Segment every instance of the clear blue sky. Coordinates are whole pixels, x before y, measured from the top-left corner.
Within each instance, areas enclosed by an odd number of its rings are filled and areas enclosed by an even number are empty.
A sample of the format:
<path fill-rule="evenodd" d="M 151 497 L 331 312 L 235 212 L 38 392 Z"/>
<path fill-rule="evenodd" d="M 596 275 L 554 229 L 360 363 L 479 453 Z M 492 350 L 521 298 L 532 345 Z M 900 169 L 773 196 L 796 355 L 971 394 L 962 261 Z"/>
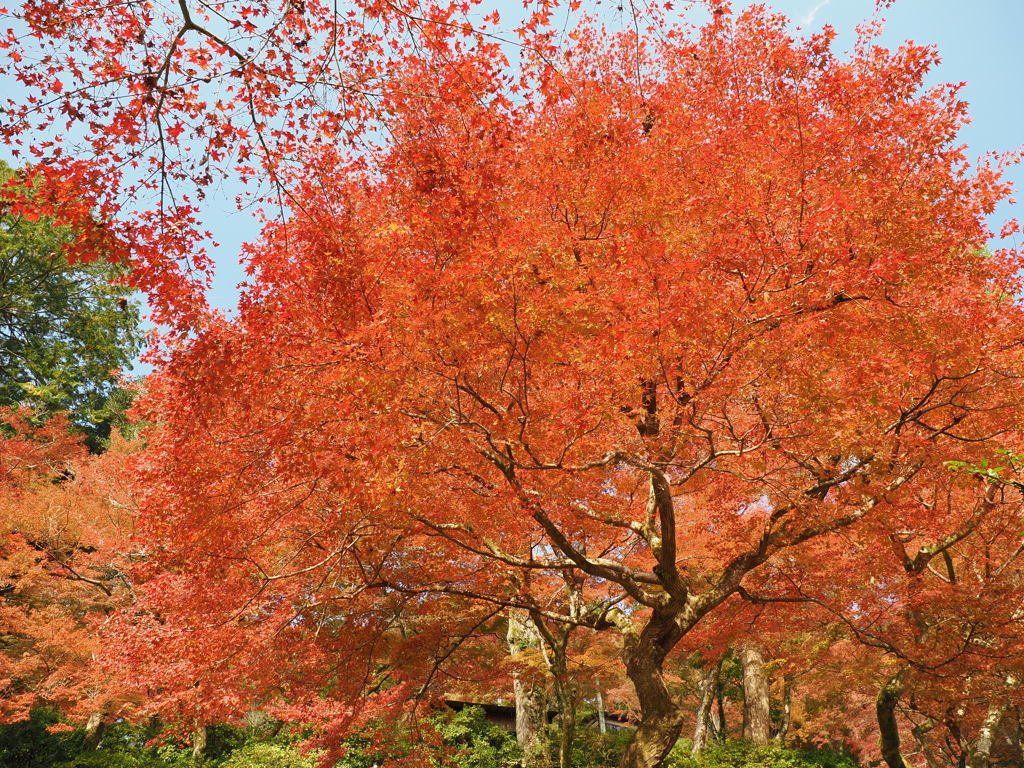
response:
<path fill-rule="evenodd" d="M 881 42 L 893 48 L 906 40 L 938 46 L 942 64 L 931 74 L 931 82 L 967 82 L 961 96 L 969 102 L 972 122 L 961 135 L 973 155 L 1016 150 L 1024 143 L 1024 47 L 1020 41 L 1024 31 L 1024 0 L 899 0 L 880 13 L 887 23 Z M 213 305 L 227 310 L 234 306 L 237 295 L 236 285 L 244 278 L 238 259 L 240 243 L 257 235 L 251 214 L 234 212 L 230 203 L 224 200 L 208 219 L 222 245 L 214 251 L 218 269 L 210 299 Z M 874 0 L 778 0 L 768 5 L 789 17 L 794 25 L 813 31 L 828 23 L 838 32 L 837 50 L 847 50 L 853 43 L 855 26 L 874 14 Z M 1019 206 L 1004 206 L 995 216 L 991 228 L 997 231 L 1002 221 L 1013 216 L 1024 219 Z M 1016 166 L 1008 173 L 1019 189 L 1024 188 L 1024 167 Z M 734 11 L 754 3 L 737 0 L 733 5 Z M 500 7 L 510 8 L 509 0 L 500 0 Z M 484 7 L 492 5 L 493 0 L 484 0 Z"/>

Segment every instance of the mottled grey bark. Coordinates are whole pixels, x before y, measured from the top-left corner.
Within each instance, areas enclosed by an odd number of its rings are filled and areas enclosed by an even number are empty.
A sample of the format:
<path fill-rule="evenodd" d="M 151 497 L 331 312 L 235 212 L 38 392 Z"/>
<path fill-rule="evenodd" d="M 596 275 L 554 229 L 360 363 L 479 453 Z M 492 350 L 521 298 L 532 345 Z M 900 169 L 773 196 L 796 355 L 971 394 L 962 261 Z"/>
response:
<path fill-rule="evenodd" d="M 194 765 L 200 765 L 204 762 L 207 745 L 207 727 L 197 720 L 193 734 L 193 747 L 192 756 Z"/>
<path fill-rule="evenodd" d="M 82 752 L 93 752 L 98 750 L 105 727 L 104 717 L 105 713 L 102 708 L 91 713 L 85 726 L 82 748 Z"/>
<path fill-rule="evenodd" d="M 547 734 L 546 697 L 544 689 L 527 676 L 518 673 L 513 675 L 513 681 L 516 710 L 516 738 L 523 753 L 522 768 L 547 768 L 550 764 Z M 536 629 L 528 616 L 518 611 L 509 611 L 507 641 L 512 659 L 530 649 L 539 649 L 540 639 Z"/>
<path fill-rule="evenodd" d="M 743 711 L 743 738 L 757 745 L 767 745 L 771 738 L 771 727 L 769 681 L 764 669 L 764 659 L 760 650 L 754 644 L 748 643 L 740 648 L 739 655 L 743 673 L 744 704 Z"/>
<path fill-rule="evenodd" d="M 719 673 L 720 663 L 706 669 L 702 675 L 699 689 L 701 698 L 696 714 L 696 722 L 691 753 L 696 755 L 703 751 L 713 736 L 711 719 L 712 715 L 712 708 L 718 693 L 720 677 Z"/>
<path fill-rule="evenodd" d="M 967 768 L 989 768 L 991 753 L 999 726 L 1006 708 L 1005 702 L 991 705 L 978 731 L 978 736 L 967 757 Z"/>
<path fill-rule="evenodd" d="M 572 768 L 572 754 L 575 741 L 576 717 L 576 693 L 571 683 L 562 682 L 562 678 L 556 678 L 555 686 L 555 698 L 559 713 L 559 753 L 558 758 L 559 768 Z"/>
<path fill-rule="evenodd" d="M 791 676 L 786 676 L 783 685 L 783 695 L 781 716 L 778 726 L 774 729 L 772 739 L 779 743 L 784 744 L 791 723 L 792 707 L 792 696 L 793 680 Z"/>

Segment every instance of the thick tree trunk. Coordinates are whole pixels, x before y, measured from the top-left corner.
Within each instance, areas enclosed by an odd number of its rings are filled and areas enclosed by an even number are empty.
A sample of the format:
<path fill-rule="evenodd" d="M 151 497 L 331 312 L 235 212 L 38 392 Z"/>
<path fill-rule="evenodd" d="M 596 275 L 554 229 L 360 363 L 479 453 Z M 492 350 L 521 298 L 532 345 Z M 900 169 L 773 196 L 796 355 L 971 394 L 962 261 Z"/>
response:
<path fill-rule="evenodd" d="M 903 679 L 906 670 L 902 670 L 895 676 L 880 690 L 876 700 L 876 714 L 879 727 L 879 745 L 882 756 L 889 768 L 911 768 L 901 753 L 901 747 L 898 723 L 896 717 L 896 708 L 903 689 Z"/>
<path fill-rule="evenodd" d="M 768 677 L 765 673 L 763 655 L 757 647 L 751 644 L 746 644 L 739 651 L 743 674 L 744 703 L 743 712 L 743 738 L 756 745 L 767 745 L 771 738 L 771 721 Z"/>
<path fill-rule="evenodd" d="M 545 693 L 534 681 L 516 673 L 513 680 L 516 710 L 516 738 L 523 753 L 522 768 L 546 768 L 550 763 L 547 734 L 546 698 Z M 540 639 L 536 630 L 528 618 L 515 611 L 510 611 L 507 636 L 508 647 L 513 658 L 530 648 L 539 648 Z"/>
<path fill-rule="evenodd" d="M 671 617 L 654 615 L 649 621 L 640 634 L 626 637 L 623 650 L 627 674 L 632 682 L 640 705 L 642 718 L 633 738 L 624 751 L 619 768 L 658 768 L 679 738 L 685 719 L 683 712 L 668 691 L 663 670 L 664 659 L 682 634 Z"/>
<path fill-rule="evenodd" d="M 522 764 L 523 768 L 545 768 L 549 763 L 548 747 L 546 735 L 546 713 L 545 698 L 542 692 L 529 681 L 517 677 L 514 682 L 516 709 L 516 732 L 517 740 L 523 752 Z"/>
<path fill-rule="evenodd" d="M 720 667 L 720 663 L 705 670 L 700 683 L 700 703 L 696 715 L 696 722 L 691 753 L 696 755 L 703 751 L 712 737 L 712 710 L 718 691 L 720 678 L 719 673 Z"/>
<path fill-rule="evenodd" d="M 98 750 L 105 727 L 104 719 L 105 715 L 104 709 L 100 709 L 91 713 L 85 726 L 85 730 L 82 748 L 82 752 L 93 752 Z"/>
<path fill-rule="evenodd" d="M 991 752 L 999 726 L 1006 708 L 1006 704 L 994 704 L 990 708 L 979 729 L 978 737 L 970 751 L 967 760 L 967 768 L 989 768 Z"/>

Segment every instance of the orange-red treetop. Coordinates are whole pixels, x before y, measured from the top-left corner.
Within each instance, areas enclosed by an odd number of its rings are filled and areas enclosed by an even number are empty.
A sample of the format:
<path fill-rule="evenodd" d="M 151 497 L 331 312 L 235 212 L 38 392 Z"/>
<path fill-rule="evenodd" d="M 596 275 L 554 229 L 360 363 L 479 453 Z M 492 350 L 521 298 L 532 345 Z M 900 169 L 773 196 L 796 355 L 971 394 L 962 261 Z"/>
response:
<path fill-rule="evenodd" d="M 828 34 L 793 41 L 777 20 L 756 9 L 735 19 L 724 13 L 694 35 L 670 30 L 643 40 L 582 27 L 556 60 L 526 60 L 521 80 L 506 81 L 472 53 L 449 52 L 455 66 L 409 63 L 387 93 L 387 152 L 352 159 L 323 148 L 310 158 L 287 224 L 272 227 L 251 254 L 254 276 L 237 318 L 211 325 L 171 350 L 150 384 L 145 407 L 155 427 L 142 465 L 147 559 L 131 654 L 154 690 L 200 697 L 223 712 L 270 701 L 313 702 L 323 693 L 346 697 L 448 680 L 471 669 L 455 642 L 478 632 L 501 605 L 532 607 L 554 620 L 619 629 L 634 645 L 661 654 L 747 580 L 765 593 L 782 594 L 828 571 L 835 589 L 859 586 L 889 549 L 844 549 L 842 573 L 831 571 L 829 551 L 850 541 L 834 534 L 892 525 L 930 542 L 968 519 L 985 488 L 966 473 L 950 474 L 944 462 L 976 459 L 1021 443 L 1019 255 L 985 252 L 985 216 L 1008 191 L 992 167 L 968 168 L 955 138 L 965 110 L 952 88 L 921 88 L 934 54 L 914 45 L 889 53 L 864 40 L 848 60 L 832 54 Z M 936 486 L 951 486 L 964 503 L 949 509 L 928 499 Z"/>

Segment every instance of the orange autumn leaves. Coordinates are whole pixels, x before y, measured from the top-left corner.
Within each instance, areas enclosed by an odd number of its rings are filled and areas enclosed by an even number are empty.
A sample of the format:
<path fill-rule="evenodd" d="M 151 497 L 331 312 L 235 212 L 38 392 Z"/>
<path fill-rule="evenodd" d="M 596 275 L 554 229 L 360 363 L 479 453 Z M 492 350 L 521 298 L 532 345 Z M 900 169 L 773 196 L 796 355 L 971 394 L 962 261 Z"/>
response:
<path fill-rule="evenodd" d="M 3 409 L 4 439 L 0 442 L 0 585 L 3 595 L 0 618 L 3 647 L 0 662 L 4 706 L 0 718 L 21 719 L 33 706 L 48 705 L 85 717 L 119 694 L 107 686 L 106 674 L 93 662 L 100 649 L 98 627 L 127 597 L 126 569 L 134 514 L 125 463 L 127 444 L 118 439 L 103 456 L 90 456 L 64 417 L 53 417 L 42 427 L 31 425 L 26 412 Z"/>
<path fill-rule="evenodd" d="M 830 32 L 795 41 L 766 10 L 717 14 L 700 30 L 654 23 L 645 34 L 606 32 L 584 21 L 564 46 L 553 45 L 540 8 L 516 72 L 487 36 L 452 37 L 459 8 L 430 7 L 422 29 L 409 8 L 369 7 L 340 26 L 324 7 L 240 5 L 231 41 L 220 38 L 182 6 L 161 9 L 155 31 L 118 9 L 123 40 L 101 40 L 124 71 L 131 98 L 98 109 L 98 124 L 117 124 L 118 150 L 93 142 L 98 158 L 160 145 L 147 159 L 156 190 L 187 179 L 202 189 L 216 173 L 269 179 L 289 209 L 246 254 L 251 278 L 234 316 L 204 313 L 193 275 L 171 263 L 194 243 L 195 207 L 167 205 L 124 239 L 135 242 L 136 278 L 179 334 L 163 345 L 141 409 L 153 426 L 139 462 L 139 561 L 131 573 L 139 602 L 109 627 L 110 649 L 153 707 L 209 722 L 257 706 L 287 717 L 316 717 L 346 724 L 487 675 L 496 653 L 492 622 L 506 607 L 530 612 L 556 627 L 613 635 L 645 714 L 628 767 L 648 768 L 678 737 L 683 715 L 666 693 L 666 660 L 731 605 L 803 598 L 837 613 L 856 605 L 850 624 L 884 613 L 887 651 L 906 649 L 924 605 L 959 608 L 989 586 L 934 582 L 920 550 L 946 541 L 965 542 L 953 566 L 974 567 L 976 541 L 997 538 L 1007 559 L 1020 499 L 947 469 L 1023 442 L 1018 252 L 987 253 L 985 215 L 1009 192 L 993 166 L 968 167 L 955 137 L 967 114 L 954 88 L 921 85 L 935 54 L 916 45 L 883 52 L 866 29 L 849 57 L 835 54 Z M 11 523 L 11 583 L 26 569 L 25 592 L 58 574 L 76 589 L 107 583 L 91 538 L 109 535 L 92 517 L 47 517 L 80 475 L 34 484 L 38 549 Z M 60 162 L 42 173 L 86 188 L 104 214 L 121 214 L 94 171 Z M 44 4 L 30 21 L 69 45 L 81 42 L 58 6 Z M 959 629 L 918 654 L 923 662 L 964 640 Z M 369 142 L 357 152 L 335 138 L 346 124 Z M 382 53 L 386 34 L 402 32 L 418 43 Z M 190 159 L 174 139 L 189 136 L 204 148 Z M 793 603 L 777 603 L 775 630 L 786 625 Z M 203 100 L 216 80 L 222 102 Z"/>
<path fill-rule="evenodd" d="M 317 147 L 293 189 L 292 218 L 269 228 L 249 253 L 253 279 L 234 318 L 219 320 L 168 353 L 146 407 L 162 424 L 148 450 L 143 529 L 159 543 L 145 600 L 171 619 L 161 630 L 185 660 L 178 689 L 221 681 L 289 699 L 328 689 L 370 706 L 394 662 L 394 681 L 443 686 L 470 647 L 400 656 L 414 633 L 468 638 L 496 605 L 539 611 L 545 620 L 620 635 L 644 712 L 670 711 L 644 695 L 660 696 L 664 660 L 686 634 L 748 584 L 762 597 L 791 597 L 833 586 L 845 601 L 885 601 L 889 593 L 862 589 L 874 571 L 905 570 L 901 561 L 877 563 L 875 539 L 912 529 L 911 542 L 935 542 L 970 522 L 986 491 L 945 466 L 1021 440 L 1016 252 L 985 253 L 985 213 L 1008 192 L 993 169 L 969 169 L 953 137 L 965 114 L 954 89 L 921 87 L 930 52 L 912 45 L 888 54 L 865 37 L 849 59 L 832 53 L 829 35 L 793 41 L 776 18 L 757 10 L 643 40 L 584 27 L 554 61 L 526 54 L 520 80 L 502 75 L 487 50 L 452 49 L 404 64 L 383 97 L 388 146 L 366 156 Z M 1010 492 L 992 504 L 993 521 L 1017 515 L 1019 502 Z M 188 595 L 213 582 L 221 586 L 200 608 Z M 289 670 L 320 668 L 309 687 Z M 832 562 L 843 562 L 850 577 L 836 584 Z M 662 725 L 679 734 L 676 711 Z M 335 679 L 341 665 L 363 674 Z"/>

